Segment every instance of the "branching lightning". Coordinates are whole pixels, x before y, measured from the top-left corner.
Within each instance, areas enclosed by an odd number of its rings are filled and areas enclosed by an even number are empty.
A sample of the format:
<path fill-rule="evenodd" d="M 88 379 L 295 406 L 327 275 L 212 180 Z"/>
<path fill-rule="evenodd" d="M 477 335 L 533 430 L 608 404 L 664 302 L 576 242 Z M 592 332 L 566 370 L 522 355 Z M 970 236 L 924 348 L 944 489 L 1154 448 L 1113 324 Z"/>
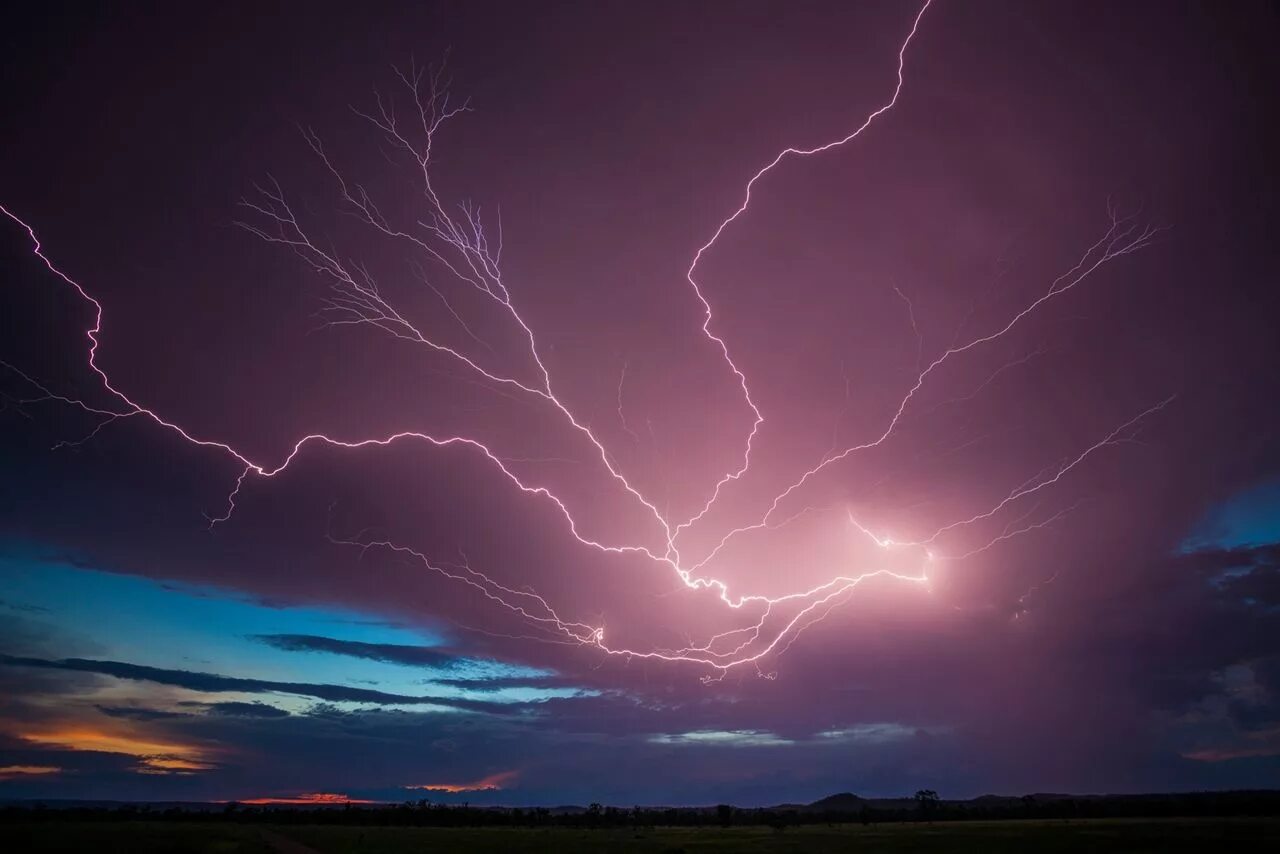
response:
<path fill-rule="evenodd" d="M 719 606 L 749 613 L 743 625 L 676 649 L 637 649 L 609 644 L 604 627 L 563 617 L 538 592 L 507 586 L 468 564 L 437 561 L 417 548 L 365 535 L 331 540 L 362 551 L 384 550 L 472 590 L 530 626 L 535 635 L 520 636 L 592 647 L 604 655 L 694 665 L 713 680 L 738 667 L 755 667 L 785 652 L 807 627 L 821 620 L 864 583 L 880 577 L 927 587 L 929 564 L 946 558 L 934 550 L 950 531 L 988 521 L 1022 499 L 1046 491 L 1103 448 L 1130 440 L 1141 421 L 1170 404 L 1168 399 L 1147 408 L 1070 459 L 1046 469 L 992 503 L 917 540 L 899 541 L 872 532 L 848 514 L 850 528 L 883 551 L 909 549 L 920 555 L 920 572 L 911 575 L 882 568 L 837 575 L 812 587 L 777 596 L 732 592 L 728 583 L 706 572 L 735 538 L 781 527 L 816 508 L 805 507 L 780 520 L 784 507 L 820 473 L 855 454 L 882 445 L 894 434 L 919 392 L 942 365 L 1002 338 L 1045 304 L 1081 284 L 1103 265 L 1143 248 L 1157 232 L 1111 210 L 1107 231 L 1038 297 L 995 328 L 926 359 L 913 304 L 899 288 L 917 343 L 916 374 L 878 433 L 866 441 L 831 450 L 779 492 L 753 520 L 727 529 L 701 558 L 685 558 L 680 549 L 681 536 L 704 524 L 727 491 L 750 474 L 756 441 L 765 418 L 727 342 L 715 329 L 713 309 L 698 278 L 700 264 L 730 227 L 748 213 L 757 184 L 789 159 L 812 157 L 852 143 L 895 107 L 904 89 L 906 58 L 932 0 L 925 0 L 897 53 L 896 83 L 889 98 L 846 136 L 810 148 L 788 147 L 747 180 L 741 201 L 695 252 L 685 277 L 702 312 L 700 332 L 718 352 L 739 388 L 750 420 L 740 460 L 710 486 L 696 512 L 675 523 L 626 476 L 598 434 L 559 395 L 539 341 L 503 279 L 501 222 L 489 231 L 478 207 L 443 201 L 432 180 L 432 149 L 444 124 L 470 107 L 451 103 L 442 69 L 396 71 L 415 107 L 407 118 L 397 115 L 389 99 L 377 93 L 373 110 L 355 112 L 411 163 L 426 213 L 414 222 L 393 222 L 364 187 L 347 179 L 313 130 L 303 129 L 304 140 L 335 184 L 345 210 L 365 226 L 419 254 L 499 309 L 530 359 L 524 369 L 509 370 L 489 364 L 498 358 L 418 264 L 417 274 L 479 351 L 469 353 L 431 338 L 394 304 L 365 267 L 319 247 L 274 179 L 258 186 L 256 196 L 241 203 L 251 218 L 237 224 L 262 240 L 289 248 L 325 283 L 321 321 L 328 327 L 370 326 L 463 368 L 475 380 L 545 407 L 592 450 L 603 475 L 651 520 L 627 542 L 604 542 L 581 526 L 568 503 L 546 486 L 515 473 L 513 461 L 474 437 L 405 431 L 370 437 L 337 437 L 316 432 L 300 437 L 280 460 L 265 461 L 176 423 L 122 391 L 97 361 L 104 311 L 98 300 L 48 258 L 33 228 L 2 205 L 0 212 L 26 231 L 34 253 L 54 276 L 92 307 L 86 362 L 108 395 L 108 405 L 94 405 L 54 392 L 11 365 L 0 363 L 39 393 L 17 403 L 57 402 L 77 407 L 99 419 L 84 441 L 119 419 L 145 419 L 195 445 L 229 456 L 240 469 L 220 512 L 208 519 L 211 528 L 232 518 L 239 495 L 253 482 L 282 474 L 312 444 L 349 451 L 410 441 L 485 458 L 519 492 L 552 505 L 577 543 L 599 552 L 639 556 L 673 573 L 685 590 L 711 592 Z M 1009 539 L 1056 522 L 1073 507 L 1024 525 L 1038 504 L 984 543 L 950 559 L 968 559 Z M 1039 351 L 1001 366 L 977 389 L 952 401 L 973 399 L 1000 374 L 1024 364 Z M 626 434 L 639 442 L 623 411 L 624 364 L 617 388 L 617 416 Z"/>

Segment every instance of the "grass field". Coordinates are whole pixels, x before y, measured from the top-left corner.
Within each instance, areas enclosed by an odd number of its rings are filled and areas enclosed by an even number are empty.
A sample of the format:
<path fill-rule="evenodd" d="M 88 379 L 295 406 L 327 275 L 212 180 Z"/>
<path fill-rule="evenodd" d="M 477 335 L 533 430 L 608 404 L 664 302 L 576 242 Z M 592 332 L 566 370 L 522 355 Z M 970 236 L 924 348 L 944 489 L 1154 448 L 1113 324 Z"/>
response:
<path fill-rule="evenodd" d="M 661 854 L 712 852 L 866 852 L 872 854 L 899 852 L 1202 852 L 1280 850 L 1280 819 L 1194 819 L 1023 821 L 821 826 L 794 828 L 779 832 L 764 828 L 659 828 L 644 830 L 505 829 L 487 828 L 463 829 L 315 826 L 267 828 L 232 824 L 170 824 L 151 822 L 40 824 L 0 826 L 0 848 L 4 851 L 103 854 L 110 852 L 230 854 L 405 854 L 412 852 L 468 852 L 495 854 L 510 852 Z"/>
<path fill-rule="evenodd" d="M 1020 821 L 922 824 L 811 826 L 778 832 L 765 828 L 658 828 L 651 830 L 576 830 L 557 828 L 544 830 L 369 828 L 289 828 L 287 835 L 323 854 L 403 854 L 432 851 L 489 852 L 618 852 L 624 854 L 667 854 L 709 852 L 867 852 L 871 854 L 894 852 L 1137 852 L 1270 850 L 1280 839 L 1280 820 L 1107 820 L 1070 822 Z"/>
<path fill-rule="evenodd" d="M 178 824 L 142 821 L 44 823 L 0 825 L 0 850 L 20 854 L 31 852 L 102 854 L 173 854 L 191 852 L 198 854 L 271 854 L 274 850 L 257 827 L 231 824 Z"/>

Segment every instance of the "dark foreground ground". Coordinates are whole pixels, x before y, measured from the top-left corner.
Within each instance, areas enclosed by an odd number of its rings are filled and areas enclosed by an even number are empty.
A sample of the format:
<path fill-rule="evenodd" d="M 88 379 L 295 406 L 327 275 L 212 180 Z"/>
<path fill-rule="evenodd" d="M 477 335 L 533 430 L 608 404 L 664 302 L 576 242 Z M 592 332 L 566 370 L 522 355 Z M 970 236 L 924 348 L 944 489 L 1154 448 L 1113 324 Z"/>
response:
<path fill-rule="evenodd" d="M 904 852 L 1208 852 L 1280 850 L 1280 819 L 1275 818 L 1023 820 L 859 825 L 809 826 L 777 831 L 766 828 L 540 829 L 494 828 L 425 828 L 310 826 L 269 827 L 223 823 L 94 822 L 15 824 L 0 827 L 0 850 L 8 852 L 84 852 L 88 854 L 187 852 L 210 854 L 403 854 L 411 852 L 526 852 L 604 852 L 668 854 L 706 852 L 865 852 L 869 854 Z"/>

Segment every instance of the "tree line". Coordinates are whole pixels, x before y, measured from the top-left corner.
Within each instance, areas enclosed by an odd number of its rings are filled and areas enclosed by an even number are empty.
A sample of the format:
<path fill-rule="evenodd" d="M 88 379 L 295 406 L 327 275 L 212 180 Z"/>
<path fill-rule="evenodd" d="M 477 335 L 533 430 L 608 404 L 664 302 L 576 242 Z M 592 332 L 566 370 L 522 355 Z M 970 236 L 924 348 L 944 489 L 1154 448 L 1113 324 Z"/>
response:
<path fill-rule="evenodd" d="M 157 805 L 67 806 L 39 803 L 10 804 L 0 809 L 0 823 L 100 821 L 224 822 L 288 825 L 308 824 L 335 825 L 453 827 L 546 827 L 603 828 L 673 826 L 768 826 L 780 831 L 792 826 L 820 824 L 1025 819 L 1071 819 L 1218 816 L 1280 816 L 1280 791 L 1257 791 L 1090 797 L 1063 797 L 981 798 L 969 801 L 945 801 L 929 790 L 920 790 L 914 798 L 886 802 L 864 801 L 848 808 L 807 807 L 743 808 L 727 805 L 693 808 L 615 807 L 594 803 L 585 808 L 491 807 L 445 804 L 422 800 L 386 805 L 252 806 L 230 803 L 223 805 Z"/>

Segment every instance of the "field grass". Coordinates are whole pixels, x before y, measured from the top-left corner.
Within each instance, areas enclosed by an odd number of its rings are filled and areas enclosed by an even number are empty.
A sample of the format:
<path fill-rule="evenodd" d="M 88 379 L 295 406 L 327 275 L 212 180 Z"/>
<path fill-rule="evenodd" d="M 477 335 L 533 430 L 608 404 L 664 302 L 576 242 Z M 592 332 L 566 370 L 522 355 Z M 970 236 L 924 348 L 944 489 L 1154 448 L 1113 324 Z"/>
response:
<path fill-rule="evenodd" d="M 489 854 L 607 852 L 621 854 L 685 854 L 728 852 L 767 854 L 787 852 L 894 854 L 898 852 L 1050 852 L 1203 852 L 1280 850 L 1280 819 L 1188 819 L 961 822 L 949 823 L 812 826 L 776 831 L 765 828 L 677 828 L 585 830 L 568 829 L 430 828 L 314 826 L 263 828 L 257 826 L 220 823 L 104 822 L 47 823 L 0 826 L 0 850 L 36 854 L 111 854 L 127 852 L 131 854 L 309 854 L 425 854 L 432 851 Z"/>
<path fill-rule="evenodd" d="M 274 851 L 257 827 L 220 823 L 171 823 L 152 821 L 71 822 L 59 823 L 44 821 L 39 823 L 0 825 L 0 850 L 20 854 L 138 854 L 270 854 Z"/>
<path fill-rule="evenodd" d="M 787 852 L 859 852 L 891 854 L 895 852 L 1051 852 L 1178 852 L 1275 850 L 1280 838 L 1280 819 L 1165 819 L 1131 820 L 1021 821 L 819 826 L 793 828 L 780 832 L 764 828 L 657 828 L 649 830 L 580 830 L 553 828 L 544 830 L 320 827 L 282 828 L 281 833 L 324 854 L 409 854 L 413 852 L 475 852 L 479 854 L 510 852 L 653 854 L 740 852 L 767 854 Z"/>

